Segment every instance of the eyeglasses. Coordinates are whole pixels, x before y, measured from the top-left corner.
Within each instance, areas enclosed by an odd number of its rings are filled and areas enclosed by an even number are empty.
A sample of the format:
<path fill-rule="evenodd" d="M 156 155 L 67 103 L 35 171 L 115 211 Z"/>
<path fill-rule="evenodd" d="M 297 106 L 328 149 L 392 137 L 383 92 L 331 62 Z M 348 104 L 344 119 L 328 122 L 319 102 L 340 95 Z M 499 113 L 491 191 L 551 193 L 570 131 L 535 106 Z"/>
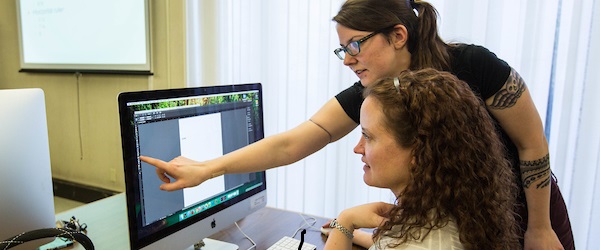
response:
<path fill-rule="evenodd" d="M 360 53 L 360 44 L 364 42 L 375 35 L 381 32 L 381 30 L 372 33 L 356 41 L 351 42 L 347 45 L 341 47 L 334 50 L 334 54 L 341 60 L 344 60 L 345 56 L 346 52 L 347 53 L 352 56 L 355 56 Z"/>

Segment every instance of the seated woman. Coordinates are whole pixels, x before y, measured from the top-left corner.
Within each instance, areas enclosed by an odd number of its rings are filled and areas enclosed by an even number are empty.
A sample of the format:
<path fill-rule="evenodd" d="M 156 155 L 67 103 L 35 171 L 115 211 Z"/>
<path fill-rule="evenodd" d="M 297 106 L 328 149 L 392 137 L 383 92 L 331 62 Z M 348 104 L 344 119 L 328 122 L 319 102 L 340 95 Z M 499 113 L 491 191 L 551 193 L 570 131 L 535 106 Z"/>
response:
<path fill-rule="evenodd" d="M 445 73 L 430 69 L 415 71 L 405 71 L 399 77 L 380 80 L 366 88 L 360 116 L 362 135 L 354 151 L 362 156 L 365 183 L 371 186 L 390 189 L 397 198 L 395 204 L 373 203 L 359 206 L 344 210 L 330 223 L 332 228 L 325 249 L 350 249 L 353 243 L 372 249 L 520 249 L 514 207 L 517 189 L 515 178 L 492 120 L 481 99 L 474 95 L 468 85 L 449 73 Z M 375 228 L 373 235 L 354 229 Z"/>

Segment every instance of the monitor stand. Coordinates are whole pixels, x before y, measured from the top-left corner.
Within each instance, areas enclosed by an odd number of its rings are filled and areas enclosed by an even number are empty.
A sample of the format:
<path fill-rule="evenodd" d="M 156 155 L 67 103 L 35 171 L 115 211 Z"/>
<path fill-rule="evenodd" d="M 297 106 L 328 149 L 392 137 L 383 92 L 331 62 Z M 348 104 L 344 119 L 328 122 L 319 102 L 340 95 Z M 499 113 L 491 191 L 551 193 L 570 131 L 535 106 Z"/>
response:
<path fill-rule="evenodd" d="M 193 246 L 187 249 L 192 250 L 238 250 L 239 248 L 240 247 L 235 244 L 234 244 L 222 241 L 212 239 L 208 238 L 205 238 L 194 246 Z"/>

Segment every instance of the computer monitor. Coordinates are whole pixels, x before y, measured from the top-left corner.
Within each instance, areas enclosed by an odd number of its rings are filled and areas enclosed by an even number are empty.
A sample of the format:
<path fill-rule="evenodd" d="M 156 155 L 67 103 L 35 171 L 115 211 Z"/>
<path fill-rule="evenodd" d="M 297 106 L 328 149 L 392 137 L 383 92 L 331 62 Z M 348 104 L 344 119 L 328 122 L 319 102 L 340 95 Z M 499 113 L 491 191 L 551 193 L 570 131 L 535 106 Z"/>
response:
<path fill-rule="evenodd" d="M 48 135 L 44 92 L 40 89 L 1 89 L 0 94 L 0 241 L 4 240 L 22 233 L 38 229 L 55 227 L 55 216 Z M 33 249 L 52 240 L 49 238 L 26 243 L 11 249 Z"/>
<path fill-rule="evenodd" d="M 223 229 L 266 205 L 266 176 L 264 171 L 245 174 L 228 174 L 208 180 L 196 187 L 170 192 L 160 190 L 159 186 L 162 182 L 158 178 L 154 167 L 139 160 L 140 154 L 168 161 L 180 155 L 199 161 L 208 160 L 230 152 L 262 139 L 264 135 L 263 124 L 262 87 L 260 83 L 231 85 L 120 93 L 118 97 L 124 162 L 129 235 L 131 249 L 185 249 Z M 223 249 L 219 242 L 206 239 L 203 243 L 219 245 L 213 249 Z M 201 249 L 211 249 L 209 245 Z"/>

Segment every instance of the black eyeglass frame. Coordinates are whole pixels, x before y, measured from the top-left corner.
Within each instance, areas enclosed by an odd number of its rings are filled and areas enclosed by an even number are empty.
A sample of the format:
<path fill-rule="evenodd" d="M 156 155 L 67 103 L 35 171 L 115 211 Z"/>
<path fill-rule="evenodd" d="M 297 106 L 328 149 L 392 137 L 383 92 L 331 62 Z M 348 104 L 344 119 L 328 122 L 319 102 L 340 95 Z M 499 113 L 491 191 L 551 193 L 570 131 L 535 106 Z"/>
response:
<path fill-rule="evenodd" d="M 344 60 L 345 55 L 339 53 L 342 52 L 347 53 L 352 56 L 355 56 L 359 54 L 361 50 L 360 49 L 360 44 L 364 42 L 377 34 L 382 32 L 382 30 L 378 30 L 358 40 L 351 42 L 345 46 L 338 48 L 333 51 L 336 56 L 341 60 Z M 356 47 L 358 51 L 354 54 L 349 50 L 348 49 L 349 45 L 350 47 L 351 45 Z"/>

